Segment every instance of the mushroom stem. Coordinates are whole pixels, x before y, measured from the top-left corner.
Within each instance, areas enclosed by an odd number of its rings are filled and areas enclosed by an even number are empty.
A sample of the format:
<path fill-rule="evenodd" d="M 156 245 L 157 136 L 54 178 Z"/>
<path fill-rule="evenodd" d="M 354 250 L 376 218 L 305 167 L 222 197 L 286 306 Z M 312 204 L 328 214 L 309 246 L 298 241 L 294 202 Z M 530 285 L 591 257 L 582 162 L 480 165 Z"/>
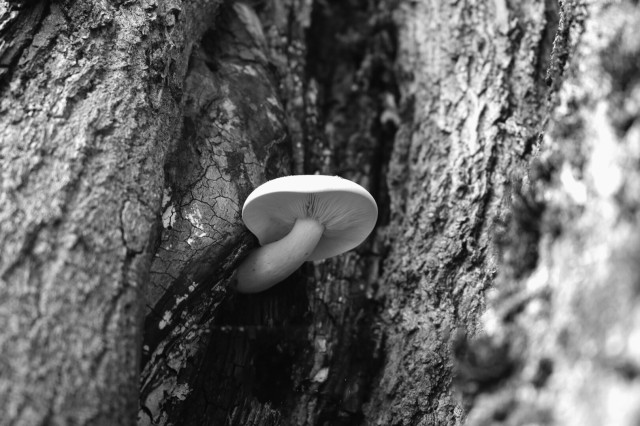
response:
<path fill-rule="evenodd" d="M 292 229 L 286 236 L 279 240 L 265 245 L 252 252 L 237 269 L 237 291 L 244 293 L 253 293 L 263 291 L 285 279 L 301 266 L 311 254 L 317 245 L 324 231 L 324 226 L 314 219 L 310 218 L 301 218 L 296 220 Z"/>

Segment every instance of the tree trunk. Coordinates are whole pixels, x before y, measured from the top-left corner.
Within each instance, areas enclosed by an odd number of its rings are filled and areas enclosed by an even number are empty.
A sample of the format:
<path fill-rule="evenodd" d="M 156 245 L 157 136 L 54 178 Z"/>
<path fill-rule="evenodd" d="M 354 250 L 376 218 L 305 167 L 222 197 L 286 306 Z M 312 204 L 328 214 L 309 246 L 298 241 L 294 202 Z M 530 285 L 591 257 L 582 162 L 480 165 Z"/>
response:
<path fill-rule="evenodd" d="M 632 425 L 638 421 L 638 258 L 640 46 L 633 35 L 640 22 L 640 8 L 635 2 L 525 1 L 520 2 L 298 1 L 43 1 L 0 1 L 0 160 L 2 164 L 0 203 L 0 404 L 2 425 L 78 424 L 203 425 L 490 425 Z M 278 175 L 334 173 L 364 185 L 377 199 L 380 215 L 374 234 L 357 249 L 332 259 L 308 264 L 282 283 L 258 295 L 240 295 L 234 291 L 234 268 L 258 243 L 241 221 L 242 202 L 257 185 Z"/>
<path fill-rule="evenodd" d="M 2 91 L 0 113 L 2 177 L 0 199 L 0 279 L 0 391 L 1 423 L 14 425 L 65 424 L 134 424 L 137 407 L 142 309 L 141 294 L 145 294 L 158 232 L 157 222 L 163 190 L 165 156 L 182 123 L 181 100 L 191 41 L 200 38 L 216 10 L 215 2 L 181 3 L 64 1 L 1 2 L 0 9 Z"/>

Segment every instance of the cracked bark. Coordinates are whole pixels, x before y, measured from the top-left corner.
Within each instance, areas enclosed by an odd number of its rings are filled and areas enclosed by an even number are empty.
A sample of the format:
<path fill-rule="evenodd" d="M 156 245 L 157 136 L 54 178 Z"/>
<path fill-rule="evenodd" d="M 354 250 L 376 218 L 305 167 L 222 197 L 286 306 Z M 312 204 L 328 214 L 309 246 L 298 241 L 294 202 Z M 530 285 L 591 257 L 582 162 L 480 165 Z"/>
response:
<path fill-rule="evenodd" d="M 0 239 L 3 243 L 0 264 L 0 403 L 3 413 L 0 423 L 14 425 L 60 424 L 134 424 L 137 406 L 142 307 L 140 295 L 145 292 L 157 233 L 156 221 L 163 189 L 162 164 L 179 123 L 182 82 L 189 50 L 186 41 L 199 37 L 215 14 L 215 3 L 201 2 L 173 10 L 151 2 L 142 5 L 105 2 L 4 2 L 0 2 L 2 46 L 1 152 Z"/>
<path fill-rule="evenodd" d="M 634 336 L 637 229 L 637 45 L 632 35 L 639 8 L 631 0 L 598 5 L 575 1 L 475 2 L 309 2 L 282 0 L 224 3 L 214 1 L 0 2 L 0 121 L 2 173 L 0 199 L 0 390 L 1 424 L 134 424 L 154 425 L 399 424 L 634 424 L 637 393 Z M 305 266 L 288 280 L 264 293 L 250 296 L 233 293 L 233 270 L 256 243 L 239 220 L 242 203 L 254 186 L 285 173 L 317 173 L 342 175 L 368 188 L 380 205 L 380 218 L 375 233 L 358 249 L 333 259 Z M 602 170 L 613 171 L 614 179 L 602 179 Z"/>

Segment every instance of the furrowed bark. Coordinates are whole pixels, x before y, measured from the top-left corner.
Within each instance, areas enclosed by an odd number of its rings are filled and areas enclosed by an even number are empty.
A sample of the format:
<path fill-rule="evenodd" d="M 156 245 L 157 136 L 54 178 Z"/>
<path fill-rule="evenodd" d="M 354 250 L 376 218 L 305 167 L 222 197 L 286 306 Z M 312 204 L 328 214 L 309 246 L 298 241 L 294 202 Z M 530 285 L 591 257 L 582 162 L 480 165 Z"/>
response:
<path fill-rule="evenodd" d="M 638 214 L 639 154 L 640 45 L 635 34 L 640 22 L 640 9 L 637 2 L 563 2 L 561 9 L 560 29 L 554 44 L 554 56 L 558 61 L 549 74 L 549 83 L 556 84 L 563 72 L 562 82 L 554 96 L 554 109 L 539 154 L 521 188 L 514 192 L 514 205 L 502 267 L 482 322 L 486 335 L 480 344 L 472 341 L 466 350 L 467 354 L 496 353 L 496 348 L 504 347 L 502 359 L 513 367 L 500 378 L 499 386 L 477 385 L 477 380 L 467 375 L 462 382 L 470 408 L 468 425 L 482 425 L 499 416 L 505 424 L 596 425 L 631 425 L 638 422 L 640 395 L 638 384 L 638 270 L 639 218 Z M 530 247 L 539 260 L 524 271 L 512 259 L 522 252 L 521 239 L 514 236 L 532 233 L 537 234 L 536 243 Z M 484 373 L 489 365 L 476 365 L 475 373 Z"/>
<path fill-rule="evenodd" d="M 55 424 L 134 424 L 137 407 L 141 307 L 157 233 L 156 226 L 162 193 L 164 157 L 180 126 L 182 88 L 192 41 L 205 31 L 216 11 L 216 2 L 129 3 L 80 1 L 70 2 L 5 2 L 0 2 L 2 14 L 0 129 L 2 170 L 0 200 L 0 354 L 0 390 L 1 424 L 22 425 Z"/>
<path fill-rule="evenodd" d="M 144 329 L 139 424 L 199 424 L 222 421 L 211 414 L 217 395 L 208 393 L 208 387 L 223 382 L 218 378 L 202 382 L 210 370 L 219 372 L 206 361 L 207 352 L 220 346 L 213 329 L 223 302 L 230 303 L 228 288 L 235 287 L 233 272 L 255 244 L 255 240 L 246 229 L 240 217 L 242 203 L 253 189 L 268 179 L 287 174 L 289 169 L 288 137 L 285 128 L 285 113 L 279 97 L 272 71 L 266 59 L 264 35 L 253 27 L 254 12 L 246 7 L 228 4 L 221 9 L 211 29 L 195 42 L 185 83 L 183 128 L 178 141 L 167 159 L 162 218 L 163 229 L 160 243 L 151 268 L 151 285 L 146 295 L 147 311 Z M 234 407 L 224 406 L 221 419 L 227 418 Z M 227 399 L 238 392 L 227 389 L 219 396 Z M 233 374 L 235 367 L 229 364 L 221 373 Z M 199 400 L 207 389 L 206 402 Z"/>
<path fill-rule="evenodd" d="M 150 356 L 143 373 L 141 424 L 164 424 L 178 418 L 184 424 L 302 424 L 320 421 L 352 422 L 362 418 L 361 408 L 373 367 L 361 351 L 377 355 L 364 314 L 374 309 L 362 280 L 375 279 L 363 275 L 365 268 L 378 262 L 380 254 L 371 250 L 371 242 L 358 250 L 331 262 L 325 273 L 332 284 L 315 286 L 299 273 L 265 293 L 249 296 L 208 298 L 197 295 L 189 300 L 172 294 L 173 288 L 188 290 L 189 285 L 170 285 L 182 282 L 201 285 L 198 277 L 187 269 L 153 277 L 164 281 L 168 296 L 160 301 L 162 309 L 156 309 L 147 316 Z M 257 46 L 233 26 L 210 40 L 217 46 L 232 45 L 228 56 L 210 58 L 217 81 L 224 81 L 225 61 L 242 62 L 243 56 L 253 58 L 262 51 L 268 57 L 278 85 L 276 95 L 280 99 L 293 153 L 292 169 L 267 167 L 267 177 L 288 174 L 300 167 L 310 173 L 339 174 L 356 181 L 384 197 L 384 183 L 379 172 L 372 174 L 372 164 L 384 164 L 385 149 L 381 145 L 390 143 L 395 119 L 393 106 L 394 86 L 390 69 L 393 57 L 393 36 L 387 9 L 374 7 L 345 13 L 335 27 L 325 28 L 320 21 L 311 31 L 324 37 L 348 30 L 356 12 L 360 29 L 371 36 L 372 44 L 364 43 L 366 37 L 335 44 L 336 50 L 324 53 L 310 65 L 305 36 L 312 12 L 308 3 L 273 2 L 258 8 L 266 42 Z M 323 108 L 337 101 L 335 123 L 345 127 L 330 141 L 323 136 Z M 358 78 L 363 90 L 346 90 L 348 82 L 331 83 L 331 75 L 342 60 L 347 65 L 349 78 Z M 227 280 L 240 259 L 248 253 L 248 241 L 217 266 Z M 268 73 L 259 70 L 260 79 L 252 79 L 250 86 L 235 86 L 235 105 L 268 82 L 262 79 Z M 238 129 L 228 133 L 242 132 L 242 128 L 259 128 L 266 119 L 255 115 L 238 120 Z M 378 99 L 387 99 L 391 118 L 382 125 L 378 119 L 383 111 Z M 173 331 L 156 332 L 165 313 L 171 319 Z M 314 80 L 307 80 L 308 67 L 320 67 L 323 60 L 330 64 L 328 71 L 314 70 Z M 344 107 L 354 119 L 344 123 Z M 224 97 L 218 97 L 211 105 L 224 104 Z M 283 147 L 274 146 L 270 153 L 284 152 Z M 177 257 L 185 250 L 185 243 L 174 252 Z M 260 98 L 251 98 L 254 105 L 264 105 Z M 327 80 L 328 87 L 321 87 L 316 80 Z M 366 56 L 351 56 L 364 48 Z M 302 269 L 316 276 L 308 264 Z M 362 136 L 350 138 L 354 131 Z M 239 198 L 243 201 L 250 188 Z M 368 22 L 373 13 L 376 22 Z M 236 19 L 232 13 L 227 23 Z M 344 404 L 335 403 L 344 397 Z"/>
<path fill-rule="evenodd" d="M 390 249 L 380 282 L 385 305 L 380 319 L 386 330 L 385 363 L 366 409 L 367 419 L 374 424 L 421 424 L 440 425 L 463 424 L 464 412 L 453 386 L 451 346 L 459 333 L 474 335 L 477 331 L 477 317 L 484 309 L 484 294 L 493 281 L 497 266 L 492 252 L 495 226 L 508 210 L 504 198 L 512 177 L 522 173 L 548 115 L 544 77 L 557 23 L 557 12 L 551 3 L 531 2 L 517 3 L 493 2 L 468 4 L 406 4 L 401 6 L 399 18 L 399 64 L 403 72 L 400 87 L 406 117 L 398 132 L 387 178 L 391 199 L 391 221 L 387 232 Z"/>
<path fill-rule="evenodd" d="M 638 5 L 633 1 L 605 2 L 530 0 L 522 2 L 306 1 L 282 0 L 239 2 L 198 1 L 0 2 L 0 242 L 0 424 L 133 424 L 137 410 L 139 425 L 333 425 L 636 424 L 638 415 L 637 316 L 638 130 Z M 265 180 L 292 173 L 337 174 L 360 183 L 375 196 L 381 214 L 375 231 L 363 245 L 336 258 L 304 265 L 299 272 L 264 293 L 240 296 L 231 291 L 235 269 L 257 243 L 241 222 L 240 209 L 248 193 Z"/>

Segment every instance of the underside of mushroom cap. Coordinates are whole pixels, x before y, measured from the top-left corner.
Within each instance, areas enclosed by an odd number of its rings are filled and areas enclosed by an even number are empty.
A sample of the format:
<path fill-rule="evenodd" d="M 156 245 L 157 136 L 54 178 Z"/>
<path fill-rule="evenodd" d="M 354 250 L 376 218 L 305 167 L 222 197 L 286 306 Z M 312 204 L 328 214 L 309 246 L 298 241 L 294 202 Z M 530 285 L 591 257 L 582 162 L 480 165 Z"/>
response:
<path fill-rule="evenodd" d="M 290 232 L 296 220 L 300 218 L 314 218 L 325 227 L 324 234 L 308 260 L 319 260 L 345 252 L 359 245 L 372 231 L 377 219 L 377 206 L 372 196 L 360 185 L 337 176 L 309 175 L 283 177 L 272 180 L 258 187 L 247 199 L 244 205 L 242 215 L 248 229 L 257 236 L 261 245 L 280 240 Z"/>

